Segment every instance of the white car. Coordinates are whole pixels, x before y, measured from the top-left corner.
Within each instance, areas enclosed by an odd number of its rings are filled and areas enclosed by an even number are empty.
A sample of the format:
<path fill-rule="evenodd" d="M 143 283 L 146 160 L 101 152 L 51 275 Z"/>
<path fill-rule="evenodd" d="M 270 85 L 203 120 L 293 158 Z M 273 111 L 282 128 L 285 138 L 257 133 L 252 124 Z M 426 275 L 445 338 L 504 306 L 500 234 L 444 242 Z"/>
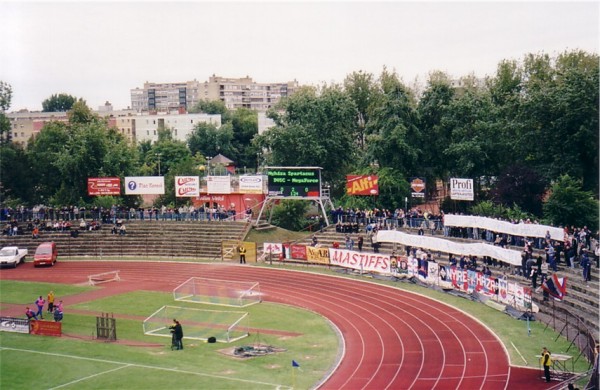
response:
<path fill-rule="evenodd" d="M 14 269 L 19 264 L 25 261 L 25 258 L 28 252 L 27 249 L 20 249 L 17 247 L 5 247 L 0 250 L 0 266 L 12 266 Z"/>

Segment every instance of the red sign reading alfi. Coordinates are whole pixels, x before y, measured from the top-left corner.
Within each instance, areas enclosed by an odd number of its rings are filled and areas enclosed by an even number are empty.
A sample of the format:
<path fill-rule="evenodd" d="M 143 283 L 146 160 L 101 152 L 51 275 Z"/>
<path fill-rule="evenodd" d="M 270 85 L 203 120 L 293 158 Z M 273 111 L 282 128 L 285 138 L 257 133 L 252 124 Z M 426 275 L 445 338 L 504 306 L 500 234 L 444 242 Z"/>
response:
<path fill-rule="evenodd" d="M 379 195 L 378 182 L 378 176 L 370 175 L 347 175 L 347 195 Z"/>
<path fill-rule="evenodd" d="M 120 178 L 116 177 L 108 177 L 106 178 L 88 178 L 88 195 L 92 196 L 97 195 L 103 196 L 104 195 L 120 195 L 121 191 Z"/>

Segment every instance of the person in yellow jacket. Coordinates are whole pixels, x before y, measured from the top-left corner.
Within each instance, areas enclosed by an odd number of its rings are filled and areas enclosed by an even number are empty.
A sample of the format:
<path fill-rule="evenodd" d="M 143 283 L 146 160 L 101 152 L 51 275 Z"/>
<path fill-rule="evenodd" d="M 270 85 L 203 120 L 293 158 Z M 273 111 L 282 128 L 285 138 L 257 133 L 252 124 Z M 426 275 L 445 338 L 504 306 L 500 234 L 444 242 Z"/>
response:
<path fill-rule="evenodd" d="M 48 293 L 47 300 L 48 304 L 47 311 L 50 313 L 52 313 L 54 308 L 54 304 L 55 296 L 53 291 L 51 291 Z"/>
<path fill-rule="evenodd" d="M 546 382 L 550 382 L 551 381 L 550 376 L 550 366 L 552 365 L 551 354 L 549 350 L 545 347 L 543 347 L 541 355 L 541 363 L 543 367 L 544 371 L 544 374 Z"/>
<path fill-rule="evenodd" d="M 240 257 L 240 264 L 245 264 L 246 262 L 246 249 L 242 244 L 238 246 L 238 250 Z"/>

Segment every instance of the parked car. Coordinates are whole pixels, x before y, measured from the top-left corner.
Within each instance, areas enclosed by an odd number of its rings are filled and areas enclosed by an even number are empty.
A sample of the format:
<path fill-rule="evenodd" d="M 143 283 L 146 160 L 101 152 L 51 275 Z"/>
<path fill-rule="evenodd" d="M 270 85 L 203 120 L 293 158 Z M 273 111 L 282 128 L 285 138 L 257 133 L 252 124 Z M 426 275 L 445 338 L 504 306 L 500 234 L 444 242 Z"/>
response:
<path fill-rule="evenodd" d="M 52 242 L 44 242 L 38 246 L 34 255 L 34 267 L 41 265 L 48 265 L 52 266 L 56 263 L 58 255 L 56 243 Z"/>
<path fill-rule="evenodd" d="M 0 266 L 12 266 L 14 269 L 19 264 L 25 261 L 25 258 L 28 252 L 27 249 L 20 249 L 14 246 L 5 247 L 0 250 Z"/>

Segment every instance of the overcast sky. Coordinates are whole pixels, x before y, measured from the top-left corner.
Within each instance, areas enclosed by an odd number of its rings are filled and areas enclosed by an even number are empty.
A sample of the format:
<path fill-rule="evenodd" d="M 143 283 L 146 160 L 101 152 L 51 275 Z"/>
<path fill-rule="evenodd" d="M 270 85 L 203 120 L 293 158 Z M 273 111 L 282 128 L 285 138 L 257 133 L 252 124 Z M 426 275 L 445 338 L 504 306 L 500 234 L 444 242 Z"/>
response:
<path fill-rule="evenodd" d="M 340 83 L 350 72 L 362 70 L 379 75 L 384 66 L 395 71 L 408 85 L 416 78 L 425 81 L 429 72 L 440 69 L 455 78 L 473 73 L 479 77 L 493 74 L 502 59 L 521 60 L 527 53 L 545 53 L 553 56 L 564 51 L 579 49 L 592 53 L 599 52 L 599 2 L 506 2 L 472 1 L 460 2 L 398 1 L 376 2 L 319 1 L 301 2 L 211 2 L 199 1 L 177 2 L 17 2 L 0 0 L 0 80 L 11 84 L 14 92 L 10 112 L 21 109 L 40 110 L 42 101 L 53 94 L 66 93 L 86 100 L 92 110 L 110 100 L 116 110 L 130 107 L 130 90 L 147 82 L 182 82 L 190 80 L 206 81 L 212 75 L 235 78 L 249 76 L 259 83 L 297 80 L 301 84 Z"/>

